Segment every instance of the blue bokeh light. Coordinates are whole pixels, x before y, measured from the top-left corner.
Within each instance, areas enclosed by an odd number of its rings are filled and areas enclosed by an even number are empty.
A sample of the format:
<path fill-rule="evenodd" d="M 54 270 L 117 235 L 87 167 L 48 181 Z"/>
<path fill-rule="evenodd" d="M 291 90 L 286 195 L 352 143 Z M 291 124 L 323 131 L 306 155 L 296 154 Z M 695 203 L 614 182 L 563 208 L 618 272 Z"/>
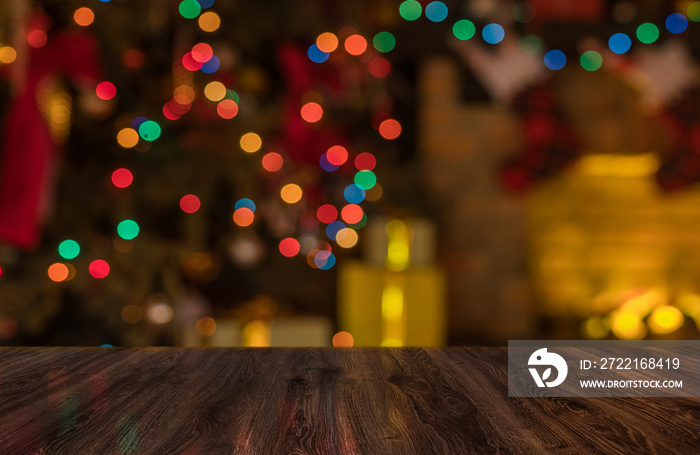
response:
<path fill-rule="evenodd" d="M 435 22 L 440 22 L 444 20 L 448 14 L 448 9 L 446 5 L 441 1 L 434 1 L 426 6 L 425 11 L 426 16 L 430 21 Z"/>
<path fill-rule="evenodd" d="M 544 62 L 546 67 L 551 70 L 558 70 L 562 69 L 565 65 L 567 60 L 565 55 L 562 51 L 558 50 L 550 50 L 545 54 L 544 58 Z"/>
<path fill-rule="evenodd" d="M 610 37 L 608 44 L 611 51 L 617 54 L 623 54 L 630 50 L 632 42 L 629 36 L 623 33 L 617 33 Z"/>
<path fill-rule="evenodd" d="M 482 31 L 482 36 L 485 41 L 490 44 L 496 44 L 500 42 L 504 39 L 505 33 L 504 29 L 501 25 L 494 23 L 486 25 Z"/>

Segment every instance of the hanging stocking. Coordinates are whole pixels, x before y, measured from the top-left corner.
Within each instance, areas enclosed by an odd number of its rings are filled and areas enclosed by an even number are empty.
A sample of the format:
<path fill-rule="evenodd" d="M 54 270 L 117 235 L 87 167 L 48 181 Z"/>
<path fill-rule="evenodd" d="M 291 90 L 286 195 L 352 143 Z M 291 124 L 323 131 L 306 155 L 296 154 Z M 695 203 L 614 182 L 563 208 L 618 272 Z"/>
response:
<path fill-rule="evenodd" d="M 36 96 L 41 83 L 47 79 L 60 74 L 67 76 L 79 87 L 92 87 L 99 79 L 101 73 L 98 46 L 91 34 L 65 31 L 50 35 L 47 44 L 39 48 L 30 48 L 23 80 L 13 84 L 15 92 L 9 108 L 2 138 L 2 174 L 0 178 L 0 240 L 25 249 L 36 248 L 40 235 L 40 212 L 45 199 L 50 191 L 49 182 L 56 155 L 56 146 L 37 106 Z"/>
<path fill-rule="evenodd" d="M 545 83 L 526 90 L 515 98 L 513 105 L 515 111 L 519 114 L 525 143 L 520 153 L 506 162 L 500 172 L 500 179 L 505 188 L 511 191 L 520 192 L 527 190 L 537 181 L 560 171 L 579 157 L 580 145 L 574 130 L 568 121 L 549 84 Z"/>

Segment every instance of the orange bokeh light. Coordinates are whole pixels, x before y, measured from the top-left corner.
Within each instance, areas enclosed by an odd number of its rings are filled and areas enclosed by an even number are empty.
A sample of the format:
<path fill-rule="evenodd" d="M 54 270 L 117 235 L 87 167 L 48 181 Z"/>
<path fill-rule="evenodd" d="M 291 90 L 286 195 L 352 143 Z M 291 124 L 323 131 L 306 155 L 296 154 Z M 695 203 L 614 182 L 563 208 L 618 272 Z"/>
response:
<path fill-rule="evenodd" d="M 318 103 L 314 102 L 309 102 L 302 106 L 301 111 L 301 115 L 304 120 L 310 123 L 314 123 L 319 121 L 323 115 L 323 109 Z"/>

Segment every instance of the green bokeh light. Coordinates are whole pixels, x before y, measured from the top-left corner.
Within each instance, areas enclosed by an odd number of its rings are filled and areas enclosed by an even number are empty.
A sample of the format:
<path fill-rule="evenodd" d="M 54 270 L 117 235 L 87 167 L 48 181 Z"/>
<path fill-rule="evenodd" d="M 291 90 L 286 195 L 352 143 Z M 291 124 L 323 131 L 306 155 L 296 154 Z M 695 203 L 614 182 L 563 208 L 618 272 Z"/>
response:
<path fill-rule="evenodd" d="M 648 44 L 655 42 L 659 37 L 659 30 L 657 26 L 651 23 L 645 23 L 638 26 L 636 34 L 639 41 L 643 43 Z"/>
<path fill-rule="evenodd" d="M 581 65 L 585 70 L 590 71 L 595 71 L 599 69 L 602 65 L 603 61 L 601 54 L 593 50 L 589 50 L 581 55 L 580 61 Z"/>
<path fill-rule="evenodd" d="M 690 20 L 694 22 L 700 22 L 700 1 L 697 1 L 690 4 L 687 9 L 687 15 Z"/>
<path fill-rule="evenodd" d="M 58 252 L 61 257 L 67 260 L 73 259 L 79 255 L 80 251 L 80 247 L 78 243 L 73 240 L 69 239 L 60 243 L 58 247 Z"/>
<path fill-rule="evenodd" d="M 376 49 L 380 52 L 384 53 L 389 52 L 394 49 L 396 43 L 396 39 L 391 33 L 386 31 L 378 32 L 373 39 L 373 44 Z"/>
<path fill-rule="evenodd" d="M 160 137 L 161 133 L 161 128 L 159 124 L 154 121 L 148 120 L 142 123 L 139 127 L 139 134 L 144 140 L 149 141 L 154 141 Z"/>
<path fill-rule="evenodd" d="M 525 35 L 520 38 L 519 43 L 520 47 L 526 54 L 530 55 L 534 55 L 538 53 L 542 50 L 543 46 L 542 40 L 538 37 L 534 35 Z"/>
<path fill-rule="evenodd" d="M 455 37 L 461 40 L 468 40 L 474 36 L 476 29 L 474 24 L 470 21 L 466 19 L 463 19 L 456 22 L 453 26 L 453 33 Z"/>
<path fill-rule="evenodd" d="M 236 104 L 240 104 L 240 98 L 239 94 L 235 91 L 230 89 L 226 91 L 226 94 L 224 99 L 228 99 L 233 100 Z"/>
<path fill-rule="evenodd" d="M 126 240 L 131 240 L 138 236 L 140 230 L 139 226 L 135 221 L 127 219 L 119 223 L 117 228 L 117 232 L 119 236 Z"/>
<path fill-rule="evenodd" d="M 348 224 L 348 226 L 356 230 L 358 230 L 366 226 L 367 222 L 368 222 L 368 218 L 366 213 L 363 213 L 363 217 L 358 223 L 354 224 Z"/>
<path fill-rule="evenodd" d="M 421 16 L 422 12 L 422 5 L 418 1 L 414 0 L 406 0 L 402 2 L 399 8 L 399 11 L 402 18 L 408 21 L 412 21 L 416 20 Z"/>
<path fill-rule="evenodd" d="M 183 0 L 179 5 L 179 11 L 182 16 L 188 19 L 193 19 L 199 16 L 201 9 L 201 5 L 195 0 Z"/>
<path fill-rule="evenodd" d="M 366 190 L 368 190 L 375 186 L 377 181 L 376 175 L 372 171 L 368 170 L 363 170 L 356 173 L 354 179 L 356 185 Z"/>

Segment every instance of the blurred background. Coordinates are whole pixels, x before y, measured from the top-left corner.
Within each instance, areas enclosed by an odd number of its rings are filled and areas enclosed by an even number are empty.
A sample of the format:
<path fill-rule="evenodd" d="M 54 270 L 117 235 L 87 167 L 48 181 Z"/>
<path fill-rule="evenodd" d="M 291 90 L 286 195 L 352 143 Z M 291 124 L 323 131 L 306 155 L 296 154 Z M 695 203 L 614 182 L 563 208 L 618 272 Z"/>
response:
<path fill-rule="evenodd" d="M 0 345 L 365 346 L 501 345 L 512 339 L 697 339 L 700 319 L 700 76 L 700 2 L 648 0 L 401 0 L 259 2 L 236 0 L 10 0 L 0 3 Z"/>

